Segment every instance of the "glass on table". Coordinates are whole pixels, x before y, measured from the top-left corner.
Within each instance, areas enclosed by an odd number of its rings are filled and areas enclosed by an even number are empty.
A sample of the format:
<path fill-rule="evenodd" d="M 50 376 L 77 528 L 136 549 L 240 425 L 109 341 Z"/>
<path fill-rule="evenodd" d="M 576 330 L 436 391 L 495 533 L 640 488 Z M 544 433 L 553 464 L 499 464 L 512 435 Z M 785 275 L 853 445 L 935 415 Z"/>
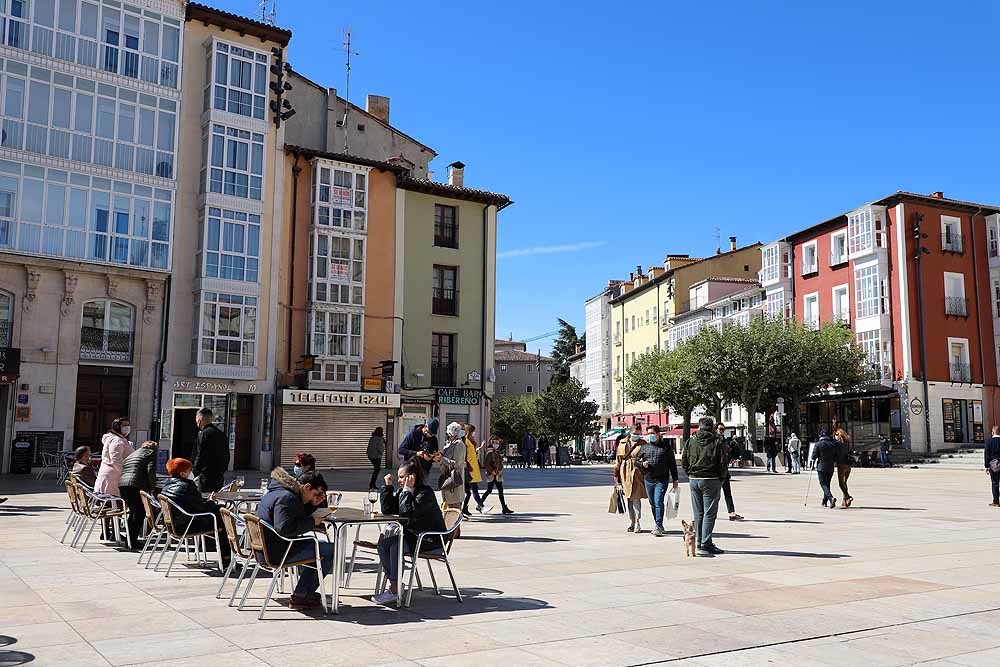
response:
<path fill-rule="evenodd" d="M 236 479 L 238 490 L 243 488 L 245 485 L 245 477 L 243 476 L 237 476 Z"/>
<path fill-rule="evenodd" d="M 266 476 L 261 479 L 260 484 L 260 489 L 261 493 L 266 493 L 268 484 L 268 480 L 267 476 Z"/>

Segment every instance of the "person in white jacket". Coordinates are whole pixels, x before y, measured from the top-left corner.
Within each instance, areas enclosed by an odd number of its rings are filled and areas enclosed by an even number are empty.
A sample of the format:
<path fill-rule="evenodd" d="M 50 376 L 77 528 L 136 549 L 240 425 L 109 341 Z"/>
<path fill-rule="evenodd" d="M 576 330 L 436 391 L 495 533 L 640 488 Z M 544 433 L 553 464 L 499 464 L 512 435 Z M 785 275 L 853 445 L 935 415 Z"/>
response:
<path fill-rule="evenodd" d="M 453 470 L 457 470 L 458 474 L 454 479 L 462 481 L 454 485 L 448 484 L 441 488 L 442 498 L 449 508 L 461 509 L 464 501 L 465 492 L 464 488 L 465 470 L 467 463 L 467 448 L 464 440 L 465 431 L 461 424 L 452 421 L 446 428 L 446 443 L 441 452 L 441 462 L 442 472 L 449 476 Z"/>
<path fill-rule="evenodd" d="M 792 474 L 800 474 L 801 470 L 800 454 L 801 450 L 801 443 L 796 434 L 792 433 L 787 443 L 787 450 L 791 456 L 792 466 Z"/>
<path fill-rule="evenodd" d="M 95 487 L 96 492 L 120 497 L 119 483 L 123 470 L 123 464 L 125 459 L 134 452 L 134 448 L 127 438 L 130 433 L 130 425 L 128 417 L 119 417 L 112 422 L 111 430 L 102 437 L 101 465 L 97 475 Z"/>

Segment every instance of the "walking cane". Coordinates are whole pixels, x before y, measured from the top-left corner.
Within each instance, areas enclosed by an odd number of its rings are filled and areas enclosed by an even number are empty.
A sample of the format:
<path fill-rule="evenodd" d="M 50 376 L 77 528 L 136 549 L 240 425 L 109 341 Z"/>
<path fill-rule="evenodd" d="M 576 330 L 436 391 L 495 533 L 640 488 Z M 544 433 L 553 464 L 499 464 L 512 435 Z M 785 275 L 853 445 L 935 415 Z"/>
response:
<path fill-rule="evenodd" d="M 806 506 L 808 505 L 808 499 L 811 488 L 811 483 L 813 475 L 809 475 L 809 479 L 807 483 L 807 487 L 803 505 Z"/>

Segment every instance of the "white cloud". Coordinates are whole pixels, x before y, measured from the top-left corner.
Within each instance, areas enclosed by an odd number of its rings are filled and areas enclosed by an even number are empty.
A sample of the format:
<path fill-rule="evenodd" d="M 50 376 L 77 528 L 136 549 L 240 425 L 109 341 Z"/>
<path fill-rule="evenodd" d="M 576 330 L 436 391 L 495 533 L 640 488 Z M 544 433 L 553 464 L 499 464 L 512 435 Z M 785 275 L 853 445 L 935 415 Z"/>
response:
<path fill-rule="evenodd" d="M 548 246 L 537 246 L 505 251 L 497 253 L 497 259 L 544 254 L 551 254 L 568 253 L 595 248 L 605 245 L 607 241 L 598 241 L 594 242 L 583 242 L 572 244 Z"/>

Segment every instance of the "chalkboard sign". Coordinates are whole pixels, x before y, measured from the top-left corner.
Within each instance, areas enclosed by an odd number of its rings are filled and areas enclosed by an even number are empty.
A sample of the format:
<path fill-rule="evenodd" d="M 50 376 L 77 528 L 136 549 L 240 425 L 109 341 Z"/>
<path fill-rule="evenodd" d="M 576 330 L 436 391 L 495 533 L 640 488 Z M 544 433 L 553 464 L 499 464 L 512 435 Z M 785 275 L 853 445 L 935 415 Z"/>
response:
<path fill-rule="evenodd" d="M 565 446 L 556 446 L 556 466 L 571 466 L 569 447 Z"/>
<path fill-rule="evenodd" d="M 34 446 L 33 457 L 34 465 L 38 466 L 42 465 L 42 453 L 58 453 L 63 451 L 64 431 L 18 431 L 16 435 L 16 439 L 23 439 L 32 442 Z"/>
<path fill-rule="evenodd" d="M 34 451 L 34 442 L 28 439 L 16 438 L 11 445 L 11 456 L 9 472 L 15 474 L 31 474 Z"/>

